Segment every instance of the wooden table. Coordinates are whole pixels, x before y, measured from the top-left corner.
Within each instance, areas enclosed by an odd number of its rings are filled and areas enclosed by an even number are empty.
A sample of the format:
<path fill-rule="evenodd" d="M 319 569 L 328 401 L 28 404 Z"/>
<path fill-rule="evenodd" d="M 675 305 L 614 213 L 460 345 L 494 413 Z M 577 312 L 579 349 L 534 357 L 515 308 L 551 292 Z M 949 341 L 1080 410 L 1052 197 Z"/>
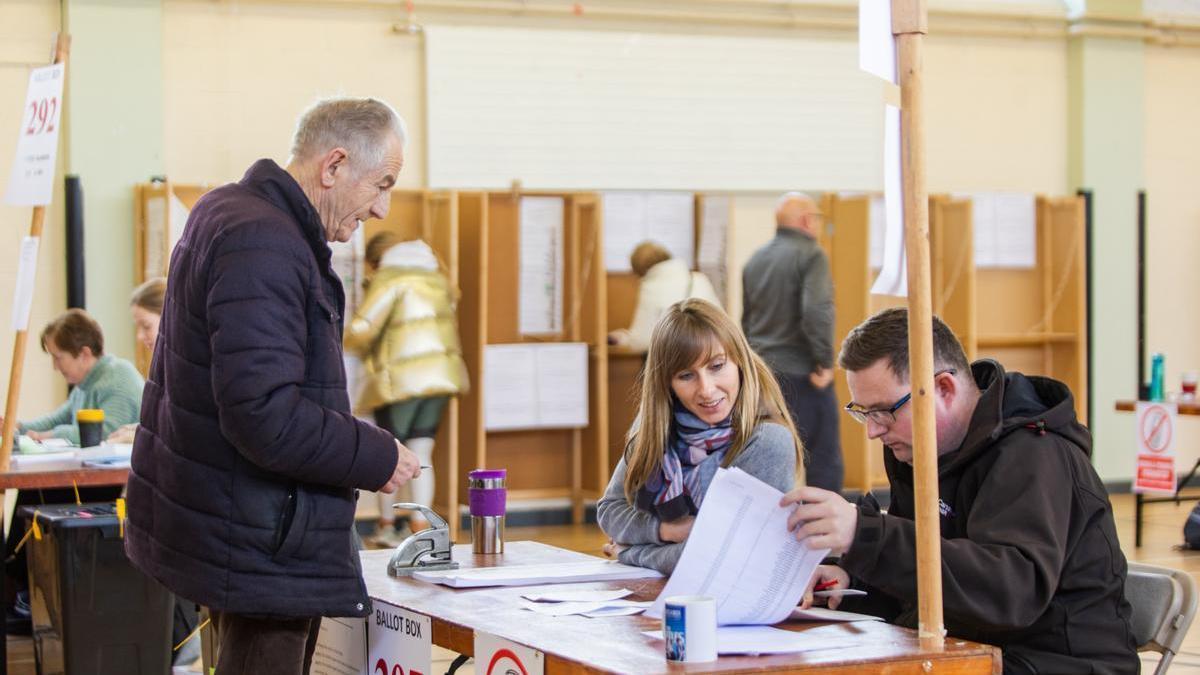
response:
<path fill-rule="evenodd" d="M 1200 468 L 1200 459 L 1198 459 L 1189 472 L 1177 481 L 1176 489 L 1173 495 L 1169 497 L 1147 497 L 1140 493 L 1135 493 L 1135 547 L 1140 547 L 1142 542 L 1142 531 L 1143 509 L 1145 505 L 1149 504 L 1173 502 L 1178 504 L 1181 498 L 1180 491 L 1187 484 Z M 1200 404 L 1193 402 L 1178 402 L 1177 406 L 1179 415 L 1200 416 Z M 1115 404 L 1115 410 L 1123 412 L 1135 412 L 1138 401 L 1132 400 L 1118 400 Z"/>
<path fill-rule="evenodd" d="M 999 648 L 948 638 L 944 652 L 922 651 L 914 631 L 878 622 L 830 624 L 796 623 L 781 626 L 842 644 L 853 641 L 854 647 L 785 655 L 760 656 L 726 656 L 713 663 L 684 666 L 665 662 L 663 643 L 640 634 L 644 631 L 661 629 L 659 621 L 640 616 L 591 619 L 579 616 L 547 617 L 519 608 L 518 597 L 538 587 L 505 587 L 457 589 L 387 576 L 387 567 L 392 551 L 382 550 L 361 553 L 366 586 L 371 597 L 431 617 L 434 644 L 462 654 L 473 655 L 475 630 L 488 632 L 545 653 L 545 673 L 631 673 L 706 672 L 739 673 L 775 671 L 838 673 L 866 672 L 911 673 L 1001 673 L 1001 654 Z M 503 556 L 473 556 L 468 545 L 454 546 L 453 558 L 465 567 L 562 562 L 593 559 L 586 555 L 534 542 L 507 542 Z M 596 582 L 584 588 L 629 588 L 635 592 L 629 599 L 653 600 L 665 583 L 663 579 L 626 582 Z"/>

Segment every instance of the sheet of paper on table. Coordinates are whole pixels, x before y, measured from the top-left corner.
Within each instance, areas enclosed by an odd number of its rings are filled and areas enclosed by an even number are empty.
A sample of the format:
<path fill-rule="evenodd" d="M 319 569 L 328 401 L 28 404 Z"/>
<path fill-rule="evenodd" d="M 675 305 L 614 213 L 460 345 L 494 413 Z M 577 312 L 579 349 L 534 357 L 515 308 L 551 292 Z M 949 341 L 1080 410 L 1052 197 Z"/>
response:
<path fill-rule="evenodd" d="M 523 608 L 536 613 L 548 616 L 582 615 L 587 616 L 598 615 L 623 615 L 640 613 L 650 606 L 650 602 L 631 601 L 625 600 L 560 602 L 536 602 L 524 600 L 520 603 Z"/>
<path fill-rule="evenodd" d="M 787 529 L 787 519 L 792 509 L 780 507 L 781 492 L 739 469 L 718 469 L 705 497 L 675 571 L 646 616 L 662 619 L 664 599 L 677 595 L 705 595 L 716 599 L 718 625 L 773 624 L 784 620 L 800 602 L 815 569 L 828 553 L 828 549 L 810 549 Z"/>
<path fill-rule="evenodd" d="M 413 579 L 459 588 L 498 586 L 524 586 L 595 581 L 618 581 L 661 578 L 661 574 L 654 570 L 630 566 L 615 562 L 597 558 L 593 560 L 576 562 L 461 569 L 413 573 Z"/>
<path fill-rule="evenodd" d="M 744 654 L 780 654 L 851 648 L 856 644 L 853 640 L 829 640 L 827 636 L 806 636 L 804 632 L 789 631 L 768 626 L 718 626 L 717 631 L 717 650 L 719 655 Z M 662 639 L 661 631 L 644 631 L 643 635 L 658 640 Z"/>
<path fill-rule="evenodd" d="M 520 597 L 535 602 L 598 602 L 619 600 L 632 594 L 633 590 L 623 589 L 554 589 L 536 592 L 525 593 Z"/>

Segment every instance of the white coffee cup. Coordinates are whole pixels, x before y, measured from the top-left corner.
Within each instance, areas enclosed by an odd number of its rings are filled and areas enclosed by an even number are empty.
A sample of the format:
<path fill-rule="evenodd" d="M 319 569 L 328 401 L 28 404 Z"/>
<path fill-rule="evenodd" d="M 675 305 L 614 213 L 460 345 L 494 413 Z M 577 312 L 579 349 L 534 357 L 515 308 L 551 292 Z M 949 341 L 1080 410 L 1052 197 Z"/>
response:
<path fill-rule="evenodd" d="M 712 597 L 690 595 L 665 598 L 664 605 L 663 635 L 664 636 L 666 660 L 692 663 L 716 661 L 718 655 L 716 632 L 717 626 L 715 601 Z"/>

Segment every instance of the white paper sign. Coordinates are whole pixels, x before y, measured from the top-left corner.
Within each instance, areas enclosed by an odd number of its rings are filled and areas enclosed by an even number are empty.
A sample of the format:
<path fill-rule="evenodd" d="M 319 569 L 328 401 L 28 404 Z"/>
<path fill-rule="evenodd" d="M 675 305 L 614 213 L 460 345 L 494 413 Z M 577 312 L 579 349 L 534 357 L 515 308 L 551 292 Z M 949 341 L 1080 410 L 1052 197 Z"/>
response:
<path fill-rule="evenodd" d="M 13 331 L 23 331 L 28 329 L 29 320 L 35 286 L 35 282 L 39 244 L 39 238 L 26 236 L 22 240 L 19 255 L 17 281 L 14 293 L 12 320 Z"/>
<path fill-rule="evenodd" d="M 1031 268 L 1035 266 L 1037 257 L 1036 232 L 1036 197 L 1031 193 L 984 192 L 958 195 L 972 200 L 975 263 L 978 268 Z"/>
<path fill-rule="evenodd" d="M 6 200 L 10 205 L 43 206 L 49 204 L 52 196 L 56 162 L 57 143 L 62 109 L 62 95 L 65 67 L 63 63 L 36 69 L 31 72 L 25 104 L 22 113 L 18 142 L 9 182 Z"/>
<path fill-rule="evenodd" d="M 895 84 L 897 80 L 896 71 L 896 50 L 891 18 L 891 0 L 859 0 L 859 50 L 860 68 L 865 71 Z"/>
<path fill-rule="evenodd" d="M 476 675 L 544 675 L 544 653 L 484 632 L 476 631 L 474 643 L 475 671 Z"/>
<path fill-rule="evenodd" d="M 903 201 L 900 146 L 900 110 L 888 104 L 885 111 L 884 174 L 886 224 L 884 242 L 884 256 L 882 269 L 871 290 L 872 294 L 907 296 L 907 275 L 904 236 L 904 206 Z"/>
<path fill-rule="evenodd" d="M 560 197 L 522 197 L 520 201 L 519 319 L 520 334 L 552 334 L 560 332 L 562 328 L 563 276 L 563 225 L 564 199 Z"/>
<path fill-rule="evenodd" d="M 693 265 L 695 241 L 695 220 L 694 197 L 691 193 L 675 192 L 605 192 L 603 198 L 605 267 L 607 271 L 624 273 L 632 271 L 630 257 L 635 248 L 644 241 L 655 241 L 668 250 L 672 257 L 682 260 L 690 269 Z"/>
<path fill-rule="evenodd" d="M 374 611 L 368 622 L 367 638 L 368 644 L 368 671 L 373 674 L 381 672 L 387 675 L 430 675 L 432 656 L 432 626 L 430 617 L 420 614 L 377 600 L 372 600 Z"/>
<path fill-rule="evenodd" d="M 1133 492 L 1159 492 L 1174 493 L 1176 489 L 1175 458 L 1174 447 L 1176 434 L 1178 409 L 1176 403 L 1140 402 L 1136 406 L 1137 468 Z"/>
<path fill-rule="evenodd" d="M 359 618 L 333 618 L 327 617 L 322 619 L 320 630 L 312 661 L 311 670 L 312 675 L 367 675 L 368 671 L 365 655 L 367 625 L 366 620 Z"/>
<path fill-rule="evenodd" d="M 537 428 L 575 428 L 587 426 L 589 422 L 588 399 L 588 355 L 586 343 L 543 343 L 539 344 L 519 344 L 487 345 L 484 354 L 484 370 L 485 428 L 492 431 Z"/>

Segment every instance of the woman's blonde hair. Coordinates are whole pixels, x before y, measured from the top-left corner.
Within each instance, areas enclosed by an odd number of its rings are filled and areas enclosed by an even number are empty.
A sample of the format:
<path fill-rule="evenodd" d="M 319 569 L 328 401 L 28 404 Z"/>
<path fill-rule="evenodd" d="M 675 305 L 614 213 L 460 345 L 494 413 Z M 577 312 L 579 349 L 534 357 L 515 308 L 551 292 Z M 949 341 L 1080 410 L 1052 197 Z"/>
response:
<path fill-rule="evenodd" d="M 134 289 L 131 295 L 130 304 L 157 315 L 162 315 L 163 311 L 167 282 L 165 278 L 157 277 L 146 281 Z"/>
<path fill-rule="evenodd" d="M 699 361 L 708 361 L 716 348 L 723 348 L 726 358 L 739 369 L 740 389 L 732 408 L 733 440 L 722 461 L 722 466 L 728 467 L 736 460 L 761 422 L 770 421 L 785 426 L 792 436 L 797 456 L 797 482 L 803 484 L 803 448 L 777 382 L 766 364 L 751 349 L 741 329 L 716 305 L 701 299 L 691 298 L 672 305 L 654 327 L 645 365 L 640 376 L 640 398 L 636 418 L 626 438 L 626 476 L 624 488 L 626 498 L 633 504 L 637 493 L 661 467 L 664 450 L 670 444 L 674 396 L 671 384 L 674 376 Z"/>

